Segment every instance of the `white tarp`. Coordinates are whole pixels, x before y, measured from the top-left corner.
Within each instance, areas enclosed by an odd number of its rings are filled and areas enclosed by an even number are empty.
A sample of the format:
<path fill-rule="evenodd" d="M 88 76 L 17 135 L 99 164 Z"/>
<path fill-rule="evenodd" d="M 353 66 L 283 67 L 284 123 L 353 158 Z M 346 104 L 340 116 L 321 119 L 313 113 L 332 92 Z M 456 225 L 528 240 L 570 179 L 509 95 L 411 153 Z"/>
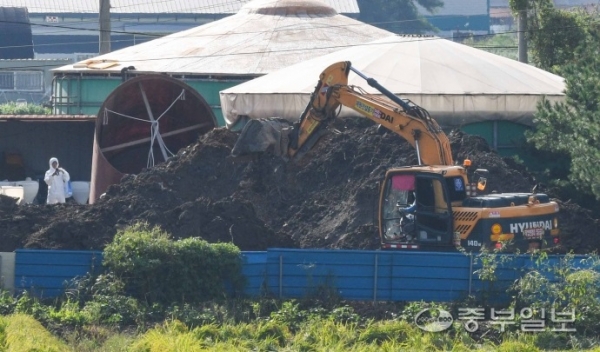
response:
<path fill-rule="evenodd" d="M 564 78 L 523 63 L 437 37 L 409 36 L 392 35 L 383 39 L 338 51 L 276 71 L 220 92 L 221 104 L 226 122 L 231 127 L 243 114 L 253 119 L 268 117 L 281 117 L 294 122 L 304 109 L 323 69 L 337 61 L 351 61 L 353 67 L 372 78 L 401 98 L 407 98 L 424 108 L 443 126 L 459 126 L 463 124 L 488 120 L 507 120 L 530 125 L 537 103 L 543 95 L 554 101 L 564 99 Z M 367 82 L 351 71 L 348 84 L 359 86 L 372 95 L 380 93 L 369 86 Z M 344 108 L 340 116 L 357 115 L 352 109 Z"/>

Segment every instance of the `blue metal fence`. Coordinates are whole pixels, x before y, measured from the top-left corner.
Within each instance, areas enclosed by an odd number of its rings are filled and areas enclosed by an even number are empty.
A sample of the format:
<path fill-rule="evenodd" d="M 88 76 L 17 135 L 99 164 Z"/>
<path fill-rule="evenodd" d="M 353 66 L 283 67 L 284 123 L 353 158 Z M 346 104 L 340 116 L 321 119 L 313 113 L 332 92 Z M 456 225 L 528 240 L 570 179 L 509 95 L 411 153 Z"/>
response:
<path fill-rule="evenodd" d="M 476 254 L 470 255 L 459 253 L 374 251 L 345 250 L 270 249 L 263 252 L 242 252 L 242 271 L 247 280 L 245 293 L 250 296 L 268 295 L 280 298 L 301 298 L 323 289 L 334 290 L 341 298 L 349 300 L 400 301 L 435 301 L 444 302 L 460 300 L 469 295 L 501 302 L 510 298 L 506 292 L 510 285 L 525 272 L 536 266 L 535 261 L 527 255 L 515 256 L 503 255 L 505 260 L 497 261 L 493 281 L 482 280 L 477 273 L 483 267 L 481 260 Z M 61 294 L 69 280 L 93 271 L 101 270 L 102 253 L 97 251 L 26 250 L 17 250 L 15 264 L 15 292 L 28 290 L 40 297 L 51 297 Z M 583 256 L 577 256 L 568 264 L 586 268 Z M 554 266 L 559 262 L 559 257 L 550 257 L 547 263 Z"/>
<path fill-rule="evenodd" d="M 242 273 L 245 277 L 247 282 L 246 281 L 245 293 L 250 296 L 256 297 L 266 293 L 264 285 L 266 276 L 266 272 L 267 252 L 263 251 L 258 252 L 243 252 L 243 258 Z"/>
<path fill-rule="evenodd" d="M 66 283 L 75 278 L 101 270 L 102 252 L 94 251 L 39 250 L 20 249 L 15 251 L 15 280 L 14 284 L 15 292 L 29 291 L 36 296 L 45 298 L 58 296 L 64 292 Z"/>
<path fill-rule="evenodd" d="M 464 298 L 470 294 L 476 295 L 487 288 L 487 282 L 481 280 L 472 273 L 482 267 L 475 257 L 457 253 L 370 251 L 340 250 L 314 250 L 270 249 L 267 253 L 267 287 L 270 293 L 282 298 L 299 298 L 310 294 L 319 288 L 325 286 L 336 290 L 342 299 L 353 300 L 405 301 L 451 301 Z M 505 292 L 507 287 L 514 281 L 516 272 L 508 268 L 499 268 L 497 279 L 493 288 L 495 292 Z"/>

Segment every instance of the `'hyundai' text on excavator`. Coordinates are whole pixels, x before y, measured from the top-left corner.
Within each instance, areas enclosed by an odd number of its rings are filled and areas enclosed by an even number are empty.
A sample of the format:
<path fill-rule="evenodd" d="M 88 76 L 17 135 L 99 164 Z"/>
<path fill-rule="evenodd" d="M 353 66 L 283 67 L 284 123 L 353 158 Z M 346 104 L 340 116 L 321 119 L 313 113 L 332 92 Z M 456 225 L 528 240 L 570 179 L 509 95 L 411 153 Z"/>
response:
<path fill-rule="evenodd" d="M 328 124 L 336 118 L 340 105 L 351 108 L 363 116 L 400 135 L 416 149 L 418 165 L 393 168 L 388 170 L 380 187 L 378 221 L 378 228 L 382 249 L 410 249 L 444 251 L 463 248 L 469 251 L 478 250 L 482 247 L 525 251 L 556 248 L 559 242 L 558 204 L 542 193 L 503 193 L 477 194 L 485 190 L 485 170 L 469 171 L 470 161 L 466 160 L 462 167 L 454 164 L 448 137 L 427 111 L 408 100 L 401 99 L 372 79 L 352 67 L 350 62 L 337 62 L 323 71 L 308 106 L 295 124 L 279 119 L 250 120 L 244 127 L 231 154 L 235 156 L 268 151 L 289 159 L 299 158 L 312 148 L 325 131 Z M 366 95 L 360 87 L 348 86 L 348 76 L 352 70 L 388 98 Z M 472 182 L 468 179 L 478 175 L 479 180 Z"/>

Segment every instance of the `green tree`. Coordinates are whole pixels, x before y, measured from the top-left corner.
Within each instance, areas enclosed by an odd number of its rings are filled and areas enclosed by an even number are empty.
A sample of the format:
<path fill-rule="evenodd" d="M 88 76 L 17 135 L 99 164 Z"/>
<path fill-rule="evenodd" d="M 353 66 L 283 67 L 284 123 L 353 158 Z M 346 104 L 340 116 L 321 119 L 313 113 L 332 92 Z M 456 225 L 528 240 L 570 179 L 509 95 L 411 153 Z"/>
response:
<path fill-rule="evenodd" d="M 600 52 L 599 45 L 600 41 L 595 33 L 590 33 L 585 41 L 575 50 L 574 59 L 561 67 L 557 72 L 565 78 L 566 84 L 566 101 L 553 104 L 546 100 L 540 103 L 534 119 L 536 130 L 529 135 L 529 139 L 537 148 L 566 154 L 571 158 L 570 180 L 579 189 L 592 194 L 600 201 Z"/>
<path fill-rule="evenodd" d="M 424 31 L 436 29 L 417 11 L 417 3 L 430 12 L 434 12 L 438 8 L 444 5 L 442 0 L 357 0 L 360 11 L 359 20 L 395 33 L 401 33 L 418 34 Z"/>
<path fill-rule="evenodd" d="M 521 10 L 526 10 L 528 15 L 527 22 L 527 38 L 533 64 L 545 70 L 554 71 L 560 66 L 570 61 L 574 58 L 575 49 L 584 42 L 591 22 L 590 16 L 582 11 L 556 9 L 552 0 L 510 0 L 511 9 L 516 17 Z"/>

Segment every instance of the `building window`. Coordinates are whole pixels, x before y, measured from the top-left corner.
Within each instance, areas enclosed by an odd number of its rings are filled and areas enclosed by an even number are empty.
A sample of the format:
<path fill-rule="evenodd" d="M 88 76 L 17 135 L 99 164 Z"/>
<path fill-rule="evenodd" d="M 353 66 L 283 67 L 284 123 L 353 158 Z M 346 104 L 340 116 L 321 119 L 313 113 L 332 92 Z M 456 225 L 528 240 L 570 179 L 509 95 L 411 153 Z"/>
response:
<path fill-rule="evenodd" d="M 43 71 L 2 71 L 0 74 L 0 90 L 32 91 L 43 91 L 44 88 L 43 83 Z"/>
<path fill-rule="evenodd" d="M 0 90 L 13 90 L 14 88 L 14 73 L 12 72 L 0 72 Z"/>

